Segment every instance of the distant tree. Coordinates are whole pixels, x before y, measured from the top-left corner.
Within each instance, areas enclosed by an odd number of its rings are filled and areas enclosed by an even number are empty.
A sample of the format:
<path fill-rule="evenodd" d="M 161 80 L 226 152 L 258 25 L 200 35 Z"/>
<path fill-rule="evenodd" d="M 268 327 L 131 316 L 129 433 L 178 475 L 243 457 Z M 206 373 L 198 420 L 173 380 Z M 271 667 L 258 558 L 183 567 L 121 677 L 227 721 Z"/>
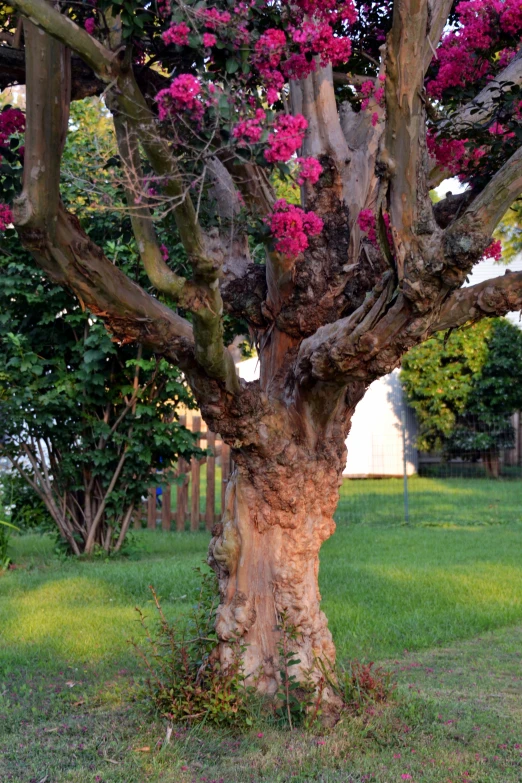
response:
<path fill-rule="evenodd" d="M 426 451 L 440 451 L 447 458 L 459 456 L 469 459 L 484 457 L 489 475 L 498 475 L 498 459 L 500 450 L 514 447 L 514 432 L 510 418 L 515 411 L 522 408 L 522 331 L 504 318 L 485 320 L 445 335 L 440 334 L 411 350 L 403 359 L 401 378 L 409 402 L 416 411 L 419 424 L 418 447 Z"/>
<path fill-rule="evenodd" d="M 0 258 L 0 455 L 6 456 L 36 494 L 42 500 L 68 548 L 75 554 L 92 553 L 97 546 L 109 552 L 121 549 L 133 513 L 150 486 L 162 479 L 157 473 L 180 455 L 189 458 L 196 448 L 193 436 L 177 422 L 176 408 L 180 402 L 190 406 L 194 402 L 178 368 L 139 343 L 116 346 L 99 317 L 83 307 L 71 293 L 51 281 L 21 247 L 14 230 L 8 229 L 3 236 Z M 88 234 L 117 257 L 129 275 L 139 274 L 138 254 L 129 219 L 121 210 L 122 194 L 108 168 L 91 180 L 103 151 L 110 150 L 112 126 L 100 102 L 84 101 L 73 104 L 70 135 L 64 154 L 67 183 L 61 195 L 72 210 L 81 208 Z M 16 188 L 22 137 L 13 135 L 9 149 L 3 150 L 5 171 Z M 96 129 L 96 143 L 92 142 L 92 129 Z M 7 108 L 15 118 L 24 117 Z"/>
<path fill-rule="evenodd" d="M 108 552 L 120 550 L 134 512 L 148 487 L 162 481 L 157 472 L 181 455 L 189 459 L 194 450 L 194 437 L 177 422 L 176 408 L 180 402 L 191 405 L 190 395 L 177 368 L 138 345 L 117 347 L 111 340 L 101 320 L 79 307 L 76 300 L 62 288 L 52 284 L 34 264 L 29 276 L 30 259 L 19 259 L 19 249 L 16 256 L 0 255 L 0 418 L 3 437 L 0 449 L 44 503 L 69 549 L 75 554 L 90 553 L 98 546 Z"/>

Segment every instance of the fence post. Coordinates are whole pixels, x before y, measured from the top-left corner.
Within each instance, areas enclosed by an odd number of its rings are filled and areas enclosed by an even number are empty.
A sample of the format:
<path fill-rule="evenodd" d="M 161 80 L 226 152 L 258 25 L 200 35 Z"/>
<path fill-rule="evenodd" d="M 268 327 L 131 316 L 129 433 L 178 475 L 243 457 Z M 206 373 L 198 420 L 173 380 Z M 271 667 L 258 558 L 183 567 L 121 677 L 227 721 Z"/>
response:
<path fill-rule="evenodd" d="M 207 431 L 207 448 L 212 450 L 212 455 L 207 455 L 206 479 L 207 477 L 206 490 L 205 515 L 205 525 L 207 530 L 211 532 L 215 519 L 215 458 L 214 453 L 216 437 L 214 433 Z"/>
<path fill-rule="evenodd" d="M 407 465 L 406 442 L 406 412 L 404 406 L 401 411 L 402 431 L 403 455 L 403 473 L 404 495 L 404 513 L 405 523 L 409 524 L 409 505 L 408 486 Z"/>
<path fill-rule="evenodd" d="M 171 527 L 171 487 L 169 482 L 170 476 L 170 470 L 164 471 L 164 476 L 166 479 L 166 483 L 163 488 L 162 501 L 162 530 L 166 531 L 170 531 Z"/>
<path fill-rule="evenodd" d="M 148 490 L 147 517 L 147 528 L 154 530 L 156 529 L 156 488 L 151 486 Z"/>
<path fill-rule="evenodd" d="M 187 462 L 181 457 L 178 462 L 177 476 L 185 475 L 182 483 L 177 485 L 176 514 L 176 528 L 178 532 L 184 532 L 187 513 L 188 487 L 188 478 L 187 474 L 188 466 Z"/>
<path fill-rule="evenodd" d="M 221 515 L 223 515 L 225 508 L 225 495 L 230 473 L 230 446 L 223 441 L 222 444 L 221 457 L 222 473 L 221 496 Z"/>
<path fill-rule="evenodd" d="M 190 527 L 191 531 L 196 531 L 199 529 L 200 517 L 200 465 L 199 460 L 192 456 L 191 461 L 191 516 Z M 199 432 L 201 419 L 197 416 L 194 416 L 192 422 L 192 432 Z"/>

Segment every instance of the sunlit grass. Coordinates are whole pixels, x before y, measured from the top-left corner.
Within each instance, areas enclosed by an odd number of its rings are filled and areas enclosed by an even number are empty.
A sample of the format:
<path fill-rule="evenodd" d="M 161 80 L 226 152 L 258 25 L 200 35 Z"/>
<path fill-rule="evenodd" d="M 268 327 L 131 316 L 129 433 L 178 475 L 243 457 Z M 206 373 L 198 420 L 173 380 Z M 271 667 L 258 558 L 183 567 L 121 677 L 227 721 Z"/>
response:
<path fill-rule="evenodd" d="M 494 629 L 522 624 L 522 534 L 516 481 L 503 487 L 488 481 L 418 480 L 411 493 L 412 525 L 403 525 L 400 481 L 351 482 L 339 512 L 337 533 L 322 548 L 320 578 L 323 602 L 342 662 L 354 658 L 395 661 L 407 700 L 367 723 L 349 721 L 318 742 L 312 734 L 296 733 L 291 739 L 266 727 L 240 739 L 204 728 L 180 737 L 164 752 L 157 749 L 166 727 L 151 720 L 136 701 L 134 678 L 141 671 L 127 639 L 140 636 L 134 606 L 153 614 L 148 585 L 155 585 L 168 617 L 182 617 L 197 598 L 199 579 L 194 569 L 203 564 L 209 534 L 138 531 L 130 559 L 77 561 L 57 557 L 50 537 L 31 535 L 12 538 L 12 555 L 17 567 L 0 578 L 0 780 L 20 782 L 50 777 L 56 783 L 155 783 L 192 783 L 202 777 L 234 783 L 312 783 L 359 783 L 367 773 L 375 783 L 394 783 L 410 773 L 415 783 L 463 780 L 518 783 L 521 778 L 518 744 L 522 745 L 519 669 L 521 634 L 514 628 L 480 640 L 475 637 Z"/>

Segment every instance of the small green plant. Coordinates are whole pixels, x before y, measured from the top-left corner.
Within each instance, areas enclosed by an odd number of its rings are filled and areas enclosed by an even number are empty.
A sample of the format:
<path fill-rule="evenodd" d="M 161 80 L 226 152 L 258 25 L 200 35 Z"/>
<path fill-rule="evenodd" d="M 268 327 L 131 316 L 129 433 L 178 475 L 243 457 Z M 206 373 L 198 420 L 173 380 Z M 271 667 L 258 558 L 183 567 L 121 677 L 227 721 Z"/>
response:
<path fill-rule="evenodd" d="M 216 609 L 218 602 L 217 582 L 215 574 L 202 575 L 202 583 L 198 602 L 192 613 L 188 624 L 184 628 L 179 622 L 168 623 L 154 588 L 150 587 L 159 619 L 157 627 L 150 630 L 143 612 L 137 608 L 140 623 L 145 633 L 147 648 L 131 642 L 147 668 L 146 688 L 155 711 L 170 721 L 207 722 L 223 726 L 239 723 L 249 724 L 247 705 L 248 690 L 246 686 L 241 662 L 244 649 L 239 643 L 232 645 L 233 656 L 226 669 L 222 666 L 217 655 L 217 638 L 214 630 Z"/>
<path fill-rule="evenodd" d="M 299 682 L 296 675 L 291 672 L 291 668 L 301 663 L 294 650 L 300 634 L 297 628 L 289 623 L 286 613 L 280 614 L 278 629 L 280 633 L 280 639 L 278 644 L 280 685 L 276 695 L 276 716 L 292 730 L 296 726 L 301 725 L 309 729 L 321 714 L 321 705 L 323 692 L 325 684 L 325 678 L 322 674 L 318 683 L 314 682 L 313 674 L 314 668 L 305 673 L 305 679 Z"/>
<path fill-rule="evenodd" d="M 341 690 L 341 695 L 348 711 L 359 713 L 365 710 L 370 704 L 383 703 L 388 701 L 396 686 L 392 681 L 392 673 L 387 671 L 371 662 L 366 665 L 358 661 L 353 661 L 337 675 Z"/>
<path fill-rule="evenodd" d="M 9 534 L 9 529 L 20 530 L 17 526 L 4 520 L 0 520 L 0 572 L 7 570 L 11 562 L 11 558 L 8 556 Z"/>

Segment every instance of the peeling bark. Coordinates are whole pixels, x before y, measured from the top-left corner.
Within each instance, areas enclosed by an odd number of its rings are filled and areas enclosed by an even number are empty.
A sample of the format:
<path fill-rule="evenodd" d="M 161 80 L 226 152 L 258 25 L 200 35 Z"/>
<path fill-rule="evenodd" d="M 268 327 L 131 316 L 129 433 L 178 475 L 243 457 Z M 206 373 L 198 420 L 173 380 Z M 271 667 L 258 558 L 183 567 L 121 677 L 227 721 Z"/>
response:
<path fill-rule="evenodd" d="M 321 610 L 318 585 L 319 551 L 323 542 L 333 534 L 335 527 L 333 519 L 346 458 L 345 439 L 349 426 L 350 409 L 344 404 L 336 410 L 335 425 L 320 433 L 309 412 L 306 420 L 280 408 L 260 424 L 266 433 L 266 441 L 253 450 L 235 449 L 233 455 L 236 467 L 227 487 L 226 506 L 222 521 L 215 526 L 209 550 L 209 562 L 218 574 L 221 597 L 216 628 L 221 643 L 220 652 L 223 663 L 227 662 L 232 654 L 231 643 L 237 640 L 246 645 L 244 662 L 248 682 L 254 682 L 263 693 L 273 695 L 278 687 L 279 667 L 277 651 L 281 636 L 281 617 L 299 633 L 293 649 L 302 663 L 294 667 L 296 676 L 317 682 L 322 675 L 321 665 L 331 671 L 335 660 L 335 650 L 325 615 Z M 340 705 L 333 694 L 326 694 L 333 710 Z M 309 442 L 308 433 L 315 433 L 315 443 Z"/>

